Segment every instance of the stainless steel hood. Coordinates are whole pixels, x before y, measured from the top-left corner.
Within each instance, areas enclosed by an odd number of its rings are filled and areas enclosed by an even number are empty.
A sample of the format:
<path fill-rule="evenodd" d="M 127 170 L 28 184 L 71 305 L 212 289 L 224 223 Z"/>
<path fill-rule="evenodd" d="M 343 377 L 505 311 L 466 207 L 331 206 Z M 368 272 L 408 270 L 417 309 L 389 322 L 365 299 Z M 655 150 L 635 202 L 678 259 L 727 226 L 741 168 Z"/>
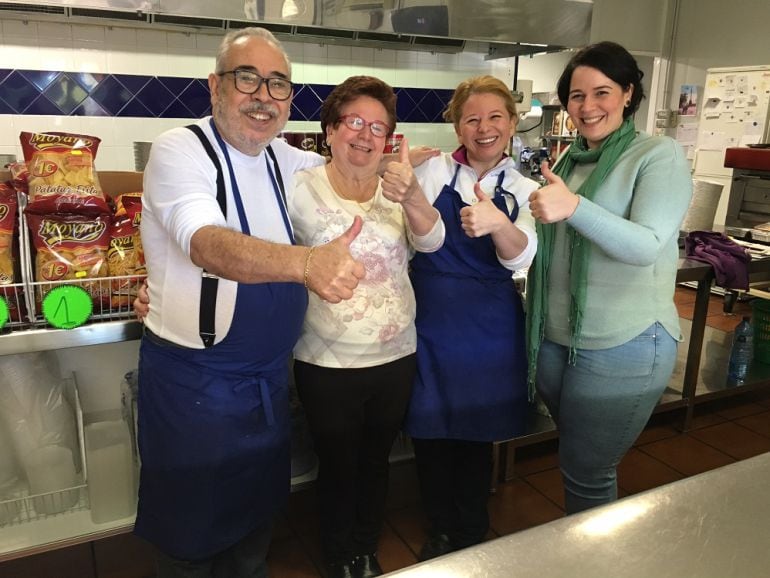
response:
<path fill-rule="evenodd" d="M 0 16 L 14 14 L 32 18 L 36 15 L 45 18 L 131 22 L 143 25 L 179 26 L 196 29 L 230 29 L 253 25 L 266 26 L 283 39 L 401 49 L 460 52 L 467 41 L 488 42 L 490 58 L 547 52 L 586 45 L 589 40 L 593 0 L 415 0 L 39 0 L 38 0 L 0 2 Z"/>

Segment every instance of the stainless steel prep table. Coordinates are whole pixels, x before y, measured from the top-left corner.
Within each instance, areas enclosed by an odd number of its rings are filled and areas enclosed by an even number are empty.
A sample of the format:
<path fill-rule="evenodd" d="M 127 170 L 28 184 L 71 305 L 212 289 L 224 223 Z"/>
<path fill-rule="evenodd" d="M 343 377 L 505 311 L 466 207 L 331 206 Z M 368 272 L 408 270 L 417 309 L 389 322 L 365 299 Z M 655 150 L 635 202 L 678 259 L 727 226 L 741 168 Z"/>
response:
<path fill-rule="evenodd" d="M 682 398 L 675 402 L 661 403 L 655 411 L 663 411 L 683 406 L 687 408 L 681 429 L 688 431 L 691 425 L 696 403 L 703 402 L 770 386 L 770 366 L 759 363 L 752 364 L 752 371 L 748 382 L 738 387 L 724 388 L 719 391 L 704 395 L 695 393 L 699 382 L 699 375 L 708 310 L 708 305 L 715 276 L 712 267 L 708 264 L 683 258 L 679 262 L 676 281 L 679 283 L 688 281 L 697 283 L 696 298 L 694 305 L 682 390 Z M 749 265 L 749 275 L 767 275 L 770 270 L 770 258 L 752 259 Z"/>
<path fill-rule="evenodd" d="M 575 577 L 598 578 L 767 578 L 770 574 L 770 452 L 654 489 L 593 510 L 567 517 L 405 569 L 387 575 L 402 578 L 550 578 Z"/>

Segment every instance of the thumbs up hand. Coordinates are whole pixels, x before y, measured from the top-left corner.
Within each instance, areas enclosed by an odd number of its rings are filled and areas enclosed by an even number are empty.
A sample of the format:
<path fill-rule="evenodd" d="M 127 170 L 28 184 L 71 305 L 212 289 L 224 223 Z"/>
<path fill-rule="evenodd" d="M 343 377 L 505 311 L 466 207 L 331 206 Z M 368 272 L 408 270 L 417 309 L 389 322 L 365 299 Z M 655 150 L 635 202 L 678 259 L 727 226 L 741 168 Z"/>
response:
<path fill-rule="evenodd" d="M 477 201 L 474 205 L 464 207 L 460 210 L 461 226 L 465 233 L 472 238 L 479 237 L 496 232 L 503 226 L 509 222 L 508 216 L 496 207 L 489 196 L 486 195 L 481 188 L 480 183 L 476 182 L 474 186 L 474 191 Z"/>
<path fill-rule="evenodd" d="M 382 191 L 384 197 L 393 202 L 404 204 L 409 203 L 420 189 L 409 159 L 409 146 L 406 138 L 404 138 L 399 149 L 398 161 L 392 161 L 387 164 L 386 169 L 382 177 Z"/>
<path fill-rule="evenodd" d="M 365 277 L 366 271 L 363 263 L 354 259 L 350 252 L 350 246 L 361 231 L 363 225 L 363 221 L 360 216 L 356 216 L 350 228 L 337 238 L 326 244 L 312 248 L 312 252 L 306 256 L 305 267 L 305 280 L 307 287 L 328 302 L 335 303 L 351 298 L 360 280 Z"/>
<path fill-rule="evenodd" d="M 548 184 L 533 192 L 529 197 L 529 208 L 532 215 L 536 220 L 542 223 L 553 223 L 567 219 L 573 215 L 580 201 L 580 196 L 570 191 L 562 179 L 551 171 L 548 163 L 544 162 L 541 166 L 541 172 Z"/>

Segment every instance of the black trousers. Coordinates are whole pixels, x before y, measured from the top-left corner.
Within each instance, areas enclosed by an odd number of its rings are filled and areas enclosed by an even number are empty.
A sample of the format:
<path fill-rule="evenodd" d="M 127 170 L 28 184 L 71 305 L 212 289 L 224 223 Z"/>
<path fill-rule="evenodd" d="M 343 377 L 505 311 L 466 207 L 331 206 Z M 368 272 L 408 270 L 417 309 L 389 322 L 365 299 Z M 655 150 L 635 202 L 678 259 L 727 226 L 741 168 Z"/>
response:
<path fill-rule="evenodd" d="M 432 526 L 432 533 L 448 535 L 452 546 L 457 549 L 482 542 L 489 528 L 488 502 L 493 464 L 492 453 L 493 443 L 447 439 L 413 439 L 417 471 L 423 508 Z"/>
<path fill-rule="evenodd" d="M 267 578 L 268 572 L 266 560 L 272 533 L 272 522 L 256 529 L 240 541 L 229 548 L 207 559 L 191 561 L 173 558 L 156 550 L 156 578 Z"/>
<path fill-rule="evenodd" d="M 300 398 L 304 406 L 319 463 L 317 484 L 322 547 L 327 563 L 347 562 L 359 554 L 375 553 L 383 522 L 388 483 L 390 451 L 404 419 L 416 370 L 416 356 L 411 355 L 376 367 L 345 369 L 327 368 L 297 361 L 294 366 L 295 380 Z"/>

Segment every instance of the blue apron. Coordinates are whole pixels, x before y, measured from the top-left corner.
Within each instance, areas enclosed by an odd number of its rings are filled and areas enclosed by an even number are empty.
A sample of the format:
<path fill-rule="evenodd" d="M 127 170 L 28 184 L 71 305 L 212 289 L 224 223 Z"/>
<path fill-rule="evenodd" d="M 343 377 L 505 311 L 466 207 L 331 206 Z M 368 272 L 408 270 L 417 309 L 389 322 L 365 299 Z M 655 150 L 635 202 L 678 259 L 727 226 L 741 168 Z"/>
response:
<path fill-rule="evenodd" d="M 491 235 L 471 239 L 461 228 L 460 209 L 466 206 L 455 186 L 459 169 L 459 164 L 451 182 L 445 185 L 434 203 L 446 226 L 446 237 L 443 247 L 435 253 L 417 253 L 411 262 L 411 277 L 417 301 L 416 321 L 418 371 L 404 430 L 415 438 L 490 441 L 508 439 L 521 433 L 527 420 L 527 372 L 523 307 L 509 271 L 499 263 Z M 512 223 L 516 220 L 519 210 L 515 197 L 502 188 L 504 173 L 500 173 L 492 200 L 497 208 L 508 214 L 504 195 L 514 197 L 514 208 L 510 217 Z"/>
<path fill-rule="evenodd" d="M 177 346 L 148 334 L 141 342 L 139 370 L 139 444 L 142 462 L 138 510 L 135 533 L 152 543 L 169 556 L 187 560 L 205 559 L 235 544 L 259 526 L 267 523 L 286 501 L 290 488 L 290 415 L 288 395 L 288 359 L 299 335 L 307 305 L 307 292 L 301 284 L 287 283 L 240 284 L 238 288 L 232 324 L 223 341 L 207 349 L 191 349 Z M 227 150 L 217 133 L 219 144 L 224 151 L 243 233 L 251 234 Z M 269 161 L 267 166 L 292 244 L 294 239 Z"/>

